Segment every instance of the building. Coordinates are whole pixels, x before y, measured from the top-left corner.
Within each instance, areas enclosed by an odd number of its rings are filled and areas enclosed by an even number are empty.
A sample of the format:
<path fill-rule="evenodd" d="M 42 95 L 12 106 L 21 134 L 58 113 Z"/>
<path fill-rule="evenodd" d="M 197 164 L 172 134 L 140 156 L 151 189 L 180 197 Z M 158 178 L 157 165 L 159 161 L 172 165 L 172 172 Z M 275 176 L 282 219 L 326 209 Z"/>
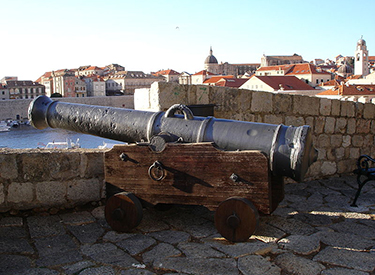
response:
<path fill-rule="evenodd" d="M 261 67 L 254 73 L 258 76 L 295 76 L 311 86 L 315 87 L 324 82 L 329 81 L 333 78 L 331 74 L 312 64 L 308 63 L 302 63 L 300 64 L 283 65 L 275 66 Z"/>
<path fill-rule="evenodd" d="M 146 74 L 141 71 L 121 71 L 114 74 L 112 74 L 104 78 L 106 82 L 106 87 L 107 95 L 118 94 L 124 94 L 129 95 L 134 94 L 135 89 L 145 88 L 149 88 L 153 82 L 165 82 L 164 76 L 155 76 L 150 74 Z"/>
<path fill-rule="evenodd" d="M 192 81 L 191 74 L 190 74 L 187 72 L 182 72 L 179 76 L 179 84 L 191 85 L 192 83 Z"/>
<path fill-rule="evenodd" d="M 103 78 L 103 77 L 97 75 L 93 75 L 91 76 L 87 76 L 82 78 L 86 85 L 86 88 L 87 96 L 91 97 L 95 97 L 106 96 L 106 84 Z"/>
<path fill-rule="evenodd" d="M 47 96 L 52 97 L 50 96 L 54 93 L 53 86 L 53 81 L 52 72 L 46 72 L 40 77 L 36 80 L 36 82 L 45 86 L 45 92 Z"/>
<path fill-rule="evenodd" d="M 90 76 L 97 75 L 102 76 L 104 72 L 104 68 L 102 68 L 95 66 L 89 66 L 87 67 L 80 67 L 76 72 L 76 76 Z"/>
<path fill-rule="evenodd" d="M 285 55 L 279 56 L 267 56 L 263 54 L 263 55 L 261 58 L 261 62 L 260 66 L 263 67 L 274 66 L 279 65 L 296 64 L 301 63 L 305 63 L 301 55 L 296 54 L 289 56 Z"/>
<path fill-rule="evenodd" d="M 262 76 L 254 75 L 244 83 L 240 88 L 245 89 L 256 91 L 276 92 L 293 91 L 309 91 L 310 94 L 315 94 L 316 90 L 305 82 L 301 80 L 295 76 Z"/>
<path fill-rule="evenodd" d="M 164 77 L 166 82 L 174 82 L 179 83 L 179 79 L 180 73 L 171 69 L 167 69 L 169 70 L 161 70 L 155 73 L 152 73 L 152 75 L 159 77 L 157 76 L 161 76 Z"/>
<path fill-rule="evenodd" d="M 111 64 L 106 66 L 105 66 L 103 70 L 103 75 L 117 74 L 116 73 L 118 72 L 125 71 L 125 67 L 122 66 L 117 64 Z"/>
<path fill-rule="evenodd" d="M 192 75 L 191 76 L 191 83 L 192 85 L 196 85 L 203 84 L 205 80 L 211 78 L 211 77 L 217 75 L 206 70 L 203 70 L 199 72 Z"/>
<path fill-rule="evenodd" d="M 74 87 L 75 91 L 75 97 L 87 97 L 87 94 L 86 85 L 85 81 L 80 78 L 75 77 L 75 83 Z"/>
<path fill-rule="evenodd" d="M 3 77 L 0 81 L 0 84 L 4 84 L 5 86 L 6 82 L 7 81 L 11 81 L 9 80 L 17 81 L 18 79 L 18 77 L 14 76 L 7 76 Z"/>
<path fill-rule="evenodd" d="M 41 95 L 45 95 L 45 87 L 39 83 L 27 80 L 28 81 L 11 80 L 7 80 L 5 86 L 9 93 L 9 99 L 31 99 L 36 98 L 36 97 Z"/>
<path fill-rule="evenodd" d="M 233 75 L 236 77 L 244 75 L 251 75 L 259 68 L 260 64 L 258 63 L 247 63 L 235 64 L 231 64 L 227 62 L 222 62 L 219 64 L 216 58 L 213 54 L 212 48 L 211 46 L 209 55 L 206 58 L 204 62 L 204 70 L 214 74 L 221 75 Z"/>
<path fill-rule="evenodd" d="M 0 100 L 8 100 L 9 98 L 9 91 L 6 87 L 5 85 L 1 84 L 0 85 Z"/>
<path fill-rule="evenodd" d="M 65 69 L 61 70 L 53 71 L 52 70 L 51 75 L 53 83 L 53 86 L 51 90 L 52 94 L 59 94 L 63 97 L 76 97 L 75 89 L 76 81 L 75 72 L 71 70 Z"/>
<path fill-rule="evenodd" d="M 354 69 L 354 73 L 355 75 L 359 75 L 363 77 L 367 76 L 369 73 L 369 59 L 368 52 L 366 44 L 366 41 L 361 38 L 362 39 L 358 40 L 355 52 Z"/>

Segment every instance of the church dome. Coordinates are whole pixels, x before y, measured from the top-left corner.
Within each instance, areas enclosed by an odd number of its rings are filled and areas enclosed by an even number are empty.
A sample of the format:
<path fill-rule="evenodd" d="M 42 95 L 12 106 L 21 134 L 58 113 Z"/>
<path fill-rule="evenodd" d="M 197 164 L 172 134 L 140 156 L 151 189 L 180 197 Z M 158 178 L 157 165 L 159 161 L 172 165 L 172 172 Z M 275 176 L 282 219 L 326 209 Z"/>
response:
<path fill-rule="evenodd" d="M 366 41 L 365 40 L 361 38 L 361 39 L 358 40 L 357 45 L 360 46 L 366 46 Z"/>
<path fill-rule="evenodd" d="M 341 65 L 338 70 L 337 72 L 342 74 L 346 74 L 350 73 L 349 74 L 353 73 L 353 68 L 346 63 L 342 65 Z"/>
<path fill-rule="evenodd" d="M 213 56 L 212 51 L 213 53 L 212 48 L 210 48 L 210 55 L 206 57 L 208 58 L 205 59 L 205 64 L 218 64 L 218 62 L 215 56 Z"/>

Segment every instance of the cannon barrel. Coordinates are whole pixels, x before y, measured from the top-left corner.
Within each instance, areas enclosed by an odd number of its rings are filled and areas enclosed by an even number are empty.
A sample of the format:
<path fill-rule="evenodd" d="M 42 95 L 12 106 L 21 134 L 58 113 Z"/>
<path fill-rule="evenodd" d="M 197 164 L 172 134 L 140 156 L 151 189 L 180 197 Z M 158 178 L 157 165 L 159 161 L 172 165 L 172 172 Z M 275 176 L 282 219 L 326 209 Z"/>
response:
<path fill-rule="evenodd" d="M 39 96 L 31 102 L 28 112 L 30 122 L 36 129 L 53 128 L 59 128 L 125 142 L 131 142 L 150 141 L 152 137 L 165 132 L 188 143 L 203 142 L 214 142 L 221 150 L 260 150 L 268 156 L 270 164 L 270 169 L 274 175 L 286 176 L 298 181 L 303 180 L 308 168 L 317 159 L 317 151 L 313 148 L 311 128 L 305 125 L 299 127 L 250 122 L 222 119 L 211 117 L 194 117 L 191 111 L 184 105 L 178 104 L 174 105 L 165 112 L 152 112 L 129 109 L 68 103 L 55 101 L 46 96 Z"/>

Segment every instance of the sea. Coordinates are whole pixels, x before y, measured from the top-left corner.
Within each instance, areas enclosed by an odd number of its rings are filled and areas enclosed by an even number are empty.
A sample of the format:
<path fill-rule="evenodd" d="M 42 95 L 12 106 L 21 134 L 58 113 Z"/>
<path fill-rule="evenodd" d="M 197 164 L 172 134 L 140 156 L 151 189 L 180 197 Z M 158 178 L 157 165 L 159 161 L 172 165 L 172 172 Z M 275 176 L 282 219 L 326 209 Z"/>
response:
<path fill-rule="evenodd" d="M 74 132 L 62 129 L 48 128 L 41 130 L 36 129 L 29 125 L 21 125 L 16 128 L 10 128 L 10 131 L 4 132 L 0 132 L 0 148 L 22 149 L 31 148 L 42 148 L 46 146 L 49 142 L 70 142 L 77 143 L 77 140 L 81 148 L 97 148 L 105 144 L 109 145 L 118 144 L 122 144 L 123 142 L 113 140 L 90 135 L 79 133 Z"/>

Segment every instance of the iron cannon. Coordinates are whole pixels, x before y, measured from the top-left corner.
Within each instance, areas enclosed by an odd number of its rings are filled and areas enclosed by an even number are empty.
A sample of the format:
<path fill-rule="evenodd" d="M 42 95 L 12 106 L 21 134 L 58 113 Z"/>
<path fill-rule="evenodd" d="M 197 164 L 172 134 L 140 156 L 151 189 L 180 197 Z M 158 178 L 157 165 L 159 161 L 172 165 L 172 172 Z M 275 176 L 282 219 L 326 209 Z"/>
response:
<path fill-rule="evenodd" d="M 316 160 L 317 151 L 313 148 L 311 130 L 309 126 L 302 126 L 298 127 L 222 119 L 211 117 L 194 117 L 189 108 L 184 105 L 178 104 L 174 105 L 165 112 L 152 112 L 129 109 L 67 103 L 52 100 L 46 96 L 39 96 L 30 104 L 28 112 L 30 122 L 36 129 L 53 128 L 59 128 L 125 142 L 149 142 L 160 134 L 167 134 L 170 141 L 179 139 L 186 143 L 212 142 L 216 144 L 218 148 L 229 151 L 242 150 L 258 150 L 263 152 L 268 156 L 272 173 L 289 177 L 297 181 L 302 181 L 310 165 Z"/>
<path fill-rule="evenodd" d="M 29 106 L 29 118 L 32 125 L 39 130 L 47 127 L 60 128 L 130 143 L 117 145 L 104 153 L 104 174 L 107 198 L 105 209 L 105 216 L 108 223 L 115 231 L 129 232 L 140 224 L 143 214 L 143 208 L 141 201 L 153 205 L 185 204 L 190 205 L 201 205 L 215 212 L 215 227 L 223 237 L 233 242 L 246 241 L 255 231 L 259 223 L 259 211 L 265 214 L 272 214 L 284 197 L 284 175 L 298 181 L 302 180 L 310 165 L 315 161 L 317 153 L 313 146 L 310 126 L 297 127 L 221 119 L 210 117 L 196 117 L 186 105 L 175 104 L 165 112 L 151 112 L 128 109 L 76 104 L 54 101 L 45 96 L 39 96 Z"/>

